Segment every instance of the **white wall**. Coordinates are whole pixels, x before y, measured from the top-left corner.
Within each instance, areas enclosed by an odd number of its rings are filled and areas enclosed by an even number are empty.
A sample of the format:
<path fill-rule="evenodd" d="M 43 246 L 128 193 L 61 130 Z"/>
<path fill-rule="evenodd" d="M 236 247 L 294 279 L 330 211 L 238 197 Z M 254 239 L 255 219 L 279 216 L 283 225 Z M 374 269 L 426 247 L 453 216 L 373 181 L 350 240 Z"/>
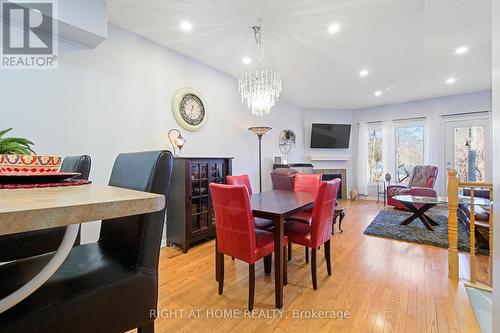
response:
<path fill-rule="evenodd" d="M 412 117 L 437 116 L 458 113 L 481 111 L 491 111 L 491 91 L 482 91 L 474 93 L 449 96 L 409 102 L 382 106 L 356 110 L 353 114 L 354 121 L 378 121 L 409 118 Z"/>
<path fill-rule="evenodd" d="M 104 184 L 108 181 L 114 160 L 117 153 L 168 148 L 166 134 L 171 127 L 179 127 L 171 113 L 171 100 L 176 90 L 182 87 L 189 86 L 199 90 L 207 100 L 209 113 L 207 123 L 201 131 L 193 133 L 182 131 L 188 142 L 182 152 L 183 156 L 234 156 L 233 174 L 248 173 L 254 188 L 258 188 L 258 138 L 246 129 L 251 126 L 264 124 L 274 129 L 263 137 L 263 177 L 264 189 L 271 189 L 270 175 L 272 156 L 279 155 L 278 136 L 281 129 L 289 128 L 296 132 L 298 143 L 295 153 L 287 156 L 289 162 L 303 161 L 303 109 L 282 100 L 273 109 L 270 114 L 261 118 L 253 116 L 241 102 L 236 79 L 111 24 L 109 31 L 109 38 L 94 50 L 78 51 L 60 54 L 58 70 L 41 71 L 0 71 L 0 88 L 2 99 L 0 128 L 15 127 L 14 134 L 32 139 L 36 144 L 35 149 L 38 154 L 57 154 L 62 156 L 86 153 L 93 158 L 91 178 L 94 182 Z M 82 237 L 85 242 L 97 239 L 98 231 L 96 224 L 83 226 Z"/>
<path fill-rule="evenodd" d="M 440 115 L 445 115 L 481 111 L 491 111 L 492 106 L 491 97 L 491 91 L 480 92 L 443 97 L 417 101 L 389 105 L 355 110 L 352 117 L 354 125 L 363 122 L 383 121 L 419 117 L 427 117 L 434 126 L 434 131 L 438 131 L 444 127 L 444 122 Z M 443 194 L 445 190 L 444 163 L 444 131 L 440 131 L 431 144 L 438 146 L 435 153 L 437 158 L 437 164 L 440 169 L 437 186 L 438 190 Z M 357 142 L 357 134 L 353 137 Z M 356 126 L 354 126 L 355 132 L 357 132 Z M 352 146 L 356 147 L 357 143 Z M 355 147 L 354 154 L 356 153 Z"/>
<path fill-rule="evenodd" d="M 493 170 L 496 170 L 493 180 L 494 186 L 494 234 L 493 238 L 494 242 L 493 275 L 493 327 L 492 332 L 500 332 L 500 173 L 497 171 L 500 170 L 500 154 L 493 154 Z M 493 140 L 496 143 L 500 142 L 500 0 L 492 0 L 492 29 L 493 71 Z"/>

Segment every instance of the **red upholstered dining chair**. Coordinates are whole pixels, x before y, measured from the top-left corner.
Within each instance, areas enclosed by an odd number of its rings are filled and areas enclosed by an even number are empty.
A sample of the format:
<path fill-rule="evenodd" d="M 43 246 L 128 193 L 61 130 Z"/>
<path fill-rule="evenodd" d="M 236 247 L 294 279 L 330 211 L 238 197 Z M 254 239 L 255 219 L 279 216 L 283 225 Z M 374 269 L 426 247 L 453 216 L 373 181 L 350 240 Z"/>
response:
<path fill-rule="evenodd" d="M 296 174 L 295 176 L 294 187 L 294 191 L 297 192 L 301 192 L 316 193 L 319 187 L 321 180 L 321 174 Z"/>
<path fill-rule="evenodd" d="M 295 178 L 294 187 L 294 192 L 306 192 L 316 194 L 321 182 L 321 174 L 296 174 Z M 305 210 L 291 216 L 286 220 L 291 220 L 303 223 L 310 224 L 312 217 L 312 210 L 308 209 L 310 210 Z M 292 258 L 292 248 L 290 245 L 288 248 L 288 260 L 290 261 Z M 306 261 L 307 263 L 309 256 L 307 246 L 305 249 Z"/>
<path fill-rule="evenodd" d="M 255 229 L 249 195 L 246 186 L 242 185 L 226 185 L 213 183 L 209 185 L 215 214 L 216 228 L 216 250 L 218 258 L 217 262 L 218 290 L 219 295 L 223 294 L 224 272 L 224 255 L 228 255 L 246 262 L 249 264 L 249 288 L 248 309 L 251 311 L 254 305 L 255 281 L 255 262 L 266 257 L 270 258 L 274 250 L 274 234 L 270 232 L 258 229 Z M 285 247 L 286 249 L 287 239 L 285 239 Z M 286 285 L 286 272 L 284 277 Z"/>
<path fill-rule="evenodd" d="M 306 192 L 316 194 L 321 182 L 321 174 L 297 174 L 295 178 L 294 188 L 294 192 Z M 290 220 L 294 220 L 305 223 L 310 223 L 312 216 L 312 210 L 305 210 L 294 215 L 289 218 Z"/>
<path fill-rule="evenodd" d="M 316 264 L 316 253 L 318 248 L 324 244 L 324 249 L 328 275 L 332 275 L 331 274 L 330 243 L 334 209 L 340 184 L 339 178 L 334 180 L 321 183 L 316 194 L 312 214 L 312 219 L 311 224 L 302 223 L 297 221 L 290 220 L 285 223 L 285 234 L 290 244 L 295 243 L 312 249 L 311 264 L 311 269 L 313 289 L 317 289 Z"/>
<path fill-rule="evenodd" d="M 394 196 L 401 195 L 426 196 L 435 197 L 437 196 L 437 192 L 433 189 L 435 184 L 438 173 L 438 167 L 430 165 L 419 165 L 414 167 L 412 174 L 408 183 L 408 185 L 387 185 L 387 204 L 400 209 L 407 209 L 404 205 L 393 198 Z"/>
<path fill-rule="evenodd" d="M 250 196 L 252 195 L 252 190 L 250 182 L 248 175 L 242 175 L 238 176 L 226 176 L 226 180 L 228 185 L 242 185 L 246 186 L 247 189 Z M 255 227 L 259 229 L 264 229 L 262 230 L 268 229 L 274 225 L 273 221 L 265 219 L 259 218 L 254 218 Z"/>
<path fill-rule="evenodd" d="M 249 178 L 249 176 L 247 175 L 231 176 L 230 175 L 226 176 L 227 185 L 245 185 L 247 188 L 248 192 L 250 196 L 253 194 Z"/>

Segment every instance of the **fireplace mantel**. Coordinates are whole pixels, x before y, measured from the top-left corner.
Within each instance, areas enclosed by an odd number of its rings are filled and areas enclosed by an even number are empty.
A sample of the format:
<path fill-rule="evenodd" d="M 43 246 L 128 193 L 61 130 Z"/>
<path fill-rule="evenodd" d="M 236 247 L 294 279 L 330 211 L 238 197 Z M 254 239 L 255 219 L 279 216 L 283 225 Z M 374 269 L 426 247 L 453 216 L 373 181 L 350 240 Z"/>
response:
<path fill-rule="evenodd" d="M 310 155 L 311 162 L 312 161 L 346 161 L 350 160 L 351 156 L 352 155 L 329 155 L 323 154 L 325 155 Z"/>

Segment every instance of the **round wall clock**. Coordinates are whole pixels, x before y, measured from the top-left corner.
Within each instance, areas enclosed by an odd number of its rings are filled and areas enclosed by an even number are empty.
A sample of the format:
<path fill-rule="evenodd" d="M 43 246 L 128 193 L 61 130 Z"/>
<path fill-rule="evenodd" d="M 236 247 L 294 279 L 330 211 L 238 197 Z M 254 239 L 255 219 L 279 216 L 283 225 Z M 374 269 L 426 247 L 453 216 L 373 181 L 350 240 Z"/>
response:
<path fill-rule="evenodd" d="M 177 122 L 185 129 L 189 131 L 199 131 L 206 121 L 207 117 L 207 103 L 201 94 L 197 91 L 191 88 L 183 88 L 178 90 L 174 96 L 172 109 Z"/>

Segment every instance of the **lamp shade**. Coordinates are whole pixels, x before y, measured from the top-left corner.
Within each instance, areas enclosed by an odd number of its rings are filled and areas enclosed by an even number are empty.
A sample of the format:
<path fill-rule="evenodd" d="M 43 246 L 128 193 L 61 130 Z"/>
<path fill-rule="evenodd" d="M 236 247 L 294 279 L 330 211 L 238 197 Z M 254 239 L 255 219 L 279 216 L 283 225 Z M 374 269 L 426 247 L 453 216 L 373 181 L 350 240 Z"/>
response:
<path fill-rule="evenodd" d="M 269 127 L 261 126 L 257 126 L 255 127 L 251 127 L 247 129 L 252 132 L 258 136 L 259 137 L 261 137 L 270 130 L 273 128 Z"/>

